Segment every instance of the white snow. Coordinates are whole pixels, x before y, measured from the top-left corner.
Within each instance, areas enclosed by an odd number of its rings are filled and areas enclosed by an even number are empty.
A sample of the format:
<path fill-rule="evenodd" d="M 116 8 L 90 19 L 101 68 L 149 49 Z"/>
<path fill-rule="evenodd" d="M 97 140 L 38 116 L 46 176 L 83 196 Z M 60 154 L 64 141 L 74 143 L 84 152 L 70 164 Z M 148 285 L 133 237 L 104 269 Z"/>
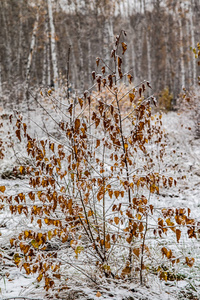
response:
<path fill-rule="evenodd" d="M 174 174 L 173 177 L 186 178 L 177 180 L 177 186 L 170 190 L 163 191 L 152 199 L 152 204 L 158 207 L 187 207 L 191 209 L 191 214 L 199 221 L 200 212 L 200 139 L 195 139 L 195 124 L 189 113 L 184 113 L 170 112 L 163 115 L 163 125 L 167 138 L 167 150 L 165 160 L 167 163 L 167 175 Z M 188 255 L 188 253 L 195 258 L 195 265 L 191 268 L 185 268 L 184 265 L 178 266 L 176 271 L 186 276 L 186 280 L 162 282 L 157 277 L 150 274 L 147 277 L 146 287 L 141 287 L 137 284 L 127 282 L 121 284 L 117 284 L 113 282 L 107 286 L 104 281 L 99 287 L 93 285 L 85 279 L 83 275 L 78 275 L 71 267 L 66 272 L 75 272 L 74 282 L 70 284 L 71 292 L 83 293 L 80 299 L 84 299 L 84 294 L 93 299 L 113 299 L 120 300 L 125 299 L 131 296 L 135 299 L 147 299 L 152 300 L 161 299 L 165 300 L 182 299 L 186 299 L 183 293 L 181 297 L 181 291 L 187 291 L 187 289 L 192 289 L 197 298 L 200 297 L 200 245 L 198 240 L 190 239 L 183 235 L 178 246 L 183 255 Z M 5 264 L 2 264 L 4 270 L 0 269 L 0 296 L 3 300 L 9 297 L 25 296 L 34 298 L 45 299 L 45 294 L 41 286 L 37 281 L 35 275 L 28 276 L 14 265 L 9 256 L 6 255 L 6 251 L 2 249 L 5 245 L 9 245 L 9 240 L 18 230 L 29 226 L 26 221 L 26 217 L 21 215 L 11 216 L 10 212 L 6 208 L 0 211 L 0 249 L 4 251 L 3 256 L 0 260 L 5 260 Z M 28 191 L 28 183 L 26 179 L 22 180 L 0 179 L 0 186 L 5 185 L 10 194 L 17 193 L 22 190 Z M 31 112 L 30 118 L 42 127 L 45 120 L 49 125 L 48 129 L 53 132 L 54 127 L 46 115 L 41 118 L 38 107 L 37 112 Z M 11 168 L 16 161 L 16 157 L 10 148 L 8 153 L 10 157 L 5 157 L 0 167 L 1 172 Z M 155 254 L 154 260 L 158 262 L 163 259 L 158 253 L 158 249 L 152 249 Z M 175 239 L 170 237 L 170 244 L 175 248 Z M 44 136 L 44 132 L 40 130 L 36 130 L 39 137 Z M 30 126 L 32 133 L 36 132 L 33 125 Z M 4 138 L 5 132 L 2 130 L 0 135 Z M 100 291 L 101 297 L 96 296 L 97 291 Z M 18 152 L 22 151 L 19 145 Z M 163 245 L 165 245 L 165 239 L 163 239 Z M 21 152 L 21 157 L 25 154 Z"/>

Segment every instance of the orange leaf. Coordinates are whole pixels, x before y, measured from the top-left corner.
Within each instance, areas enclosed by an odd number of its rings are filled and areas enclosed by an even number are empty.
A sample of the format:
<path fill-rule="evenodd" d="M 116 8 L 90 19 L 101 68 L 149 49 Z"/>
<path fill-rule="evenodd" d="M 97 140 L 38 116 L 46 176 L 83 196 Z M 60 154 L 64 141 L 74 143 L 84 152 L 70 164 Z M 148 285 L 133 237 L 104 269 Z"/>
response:
<path fill-rule="evenodd" d="M 80 119 L 76 119 L 75 122 L 75 131 L 79 131 L 78 130 L 80 126 Z"/>
<path fill-rule="evenodd" d="M 113 192 L 114 191 L 110 190 L 108 192 L 110 198 L 112 198 Z"/>
<path fill-rule="evenodd" d="M 128 266 L 126 266 L 122 271 L 122 275 L 127 275 L 131 273 L 131 268 Z"/>
<path fill-rule="evenodd" d="M 29 237 L 29 231 L 26 230 L 24 233 L 24 234 L 26 238 Z"/>
<path fill-rule="evenodd" d="M 136 216 L 137 219 L 140 220 L 141 220 L 142 217 L 141 214 L 137 213 Z"/>
<path fill-rule="evenodd" d="M 178 229 L 176 229 L 176 234 L 177 242 L 179 242 L 181 235 L 181 231 Z"/>
<path fill-rule="evenodd" d="M 15 239 L 10 239 L 11 248 L 13 246 Z"/>
<path fill-rule="evenodd" d="M 144 227 L 142 223 L 142 221 L 139 226 L 139 232 L 142 232 L 144 228 Z"/>
<path fill-rule="evenodd" d="M 89 209 L 88 216 L 89 217 L 93 215 L 93 212 L 90 210 Z"/>
<path fill-rule="evenodd" d="M 98 57 L 97 56 L 96 61 L 97 67 L 99 64 L 100 58 Z"/>
<path fill-rule="evenodd" d="M 110 249 L 111 247 L 110 242 L 105 242 L 105 247 L 106 249 Z"/>
<path fill-rule="evenodd" d="M 119 223 L 119 219 L 120 221 L 119 217 L 114 217 L 114 221 L 116 224 L 117 226 Z"/>
<path fill-rule="evenodd" d="M 97 139 L 96 142 L 96 148 L 100 146 L 100 140 Z"/>
<path fill-rule="evenodd" d="M 0 186 L 0 190 L 3 194 L 4 193 L 6 189 L 5 186 Z"/>
<path fill-rule="evenodd" d="M 52 236 L 52 232 L 50 231 L 48 231 L 48 239 L 51 240 Z"/>
<path fill-rule="evenodd" d="M 96 297 L 101 297 L 102 294 L 98 291 L 96 294 Z"/>
<path fill-rule="evenodd" d="M 100 190 L 97 195 L 97 198 L 99 202 L 103 197 L 104 195 L 104 192 L 101 190 Z"/>
<path fill-rule="evenodd" d="M 190 208 L 188 208 L 188 218 L 190 216 L 190 212 L 191 212 Z"/>
<path fill-rule="evenodd" d="M 135 248 L 134 247 L 133 252 L 137 257 L 139 257 L 140 251 L 140 249 L 139 248 Z"/>
<path fill-rule="evenodd" d="M 118 198 L 120 193 L 119 191 L 114 191 L 114 194 L 116 198 Z"/>
<path fill-rule="evenodd" d="M 125 143 L 124 144 L 125 152 L 128 148 L 128 144 L 126 143 Z"/>
<path fill-rule="evenodd" d="M 82 109 L 83 105 L 83 101 L 82 98 L 78 98 L 79 104 L 81 107 Z"/>
<path fill-rule="evenodd" d="M 71 103 L 68 109 L 68 113 L 69 111 L 70 115 L 72 115 L 72 111 L 73 105 Z"/>
<path fill-rule="evenodd" d="M 20 165 L 19 170 L 22 175 L 25 168 L 22 166 L 21 167 Z"/>
<path fill-rule="evenodd" d="M 164 246 L 161 250 L 163 254 L 164 257 L 164 255 L 167 256 L 168 251 Z"/>
<path fill-rule="evenodd" d="M 21 260 L 21 258 L 18 253 L 15 253 L 14 256 L 14 261 L 17 266 L 20 264 Z"/>
<path fill-rule="evenodd" d="M 175 232 L 176 231 L 174 227 L 175 224 L 169 219 L 171 218 L 167 218 L 166 221 L 167 225 L 170 226 L 170 229 Z"/>
<path fill-rule="evenodd" d="M 190 258 L 186 257 L 185 260 L 186 258 L 186 264 L 190 267 L 192 267 L 195 261 L 195 259 L 194 258 Z"/>
<path fill-rule="evenodd" d="M 120 69 L 122 62 L 122 61 L 121 57 L 118 56 L 118 66 Z"/>
<path fill-rule="evenodd" d="M 16 135 L 20 142 L 21 142 L 21 138 L 20 131 L 19 129 L 17 130 L 16 131 Z"/>
<path fill-rule="evenodd" d="M 133 93 L 129 93 L 130 102 L 132 103 L 134 101 L 135 95 Z"/>
<path fill-rule="evenodd" d="M 131 83 L 133 78 L 134 77 L 130 74 L 127 75 L 130 85 Z"/>
<path fill-rule="evenodd" d="M 51 151 L 54 152 L 54 143 L 51 143 L 50 146 Z"/>
<path fill-rule="evenodd" d="M 127 44 L 123 42 L 122 43 L 122 50 L 123 50 L 122 54 L 124 54 L 126 52 L 127 48 Z"/>
<path fill-rule="evenodd" d="M 43 276 L 43 274 L 41 272 L 37 278 L 37 281 L 40 282 L 42 280 Z"/>

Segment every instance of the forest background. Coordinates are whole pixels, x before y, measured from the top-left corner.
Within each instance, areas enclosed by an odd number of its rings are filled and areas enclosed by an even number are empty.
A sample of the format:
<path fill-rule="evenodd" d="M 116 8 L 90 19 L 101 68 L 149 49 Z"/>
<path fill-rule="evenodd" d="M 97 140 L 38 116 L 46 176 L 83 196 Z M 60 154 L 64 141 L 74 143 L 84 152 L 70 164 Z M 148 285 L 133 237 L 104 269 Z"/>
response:
<path fill-rule="evenodd" d="M 24 81 L 31 87 L 38 87 L 53 86 L 56 77 L 61 81 L 68 76 L 72 91 L 78 88 L 83 91 L 92 85 L 92 72 L 95 67 L 96 56 L 103 57 L 108 64 L 110 56 L 110 47 L 113 41 L 113 37 L 122 29 L 126 30 L 129 41 L 128 54 L 124 59 L 125 72 L 132 70 L 134 82 L 137 83 L 145 79 L 150 81 L 154 92 L 158 93 L 167 87 L 174 100 L 183 87 L 187 88 L 197 83 L 197 64 L 191 50 L 195 47 L 198 40 L 198 33 L 200 13 L 198 0 L 181 1 L 177 0 L 153 0 L 95 1 L 85 0 L 81 1 L 59 0 L 54 1 L 44 0 L 31 1 L 17 0 L 6 0 L 0 2 L 0 82 L 1 101 L 8 93 L 11 97 L 17 96 L 16 101 L 22 101 L 24 93 Z M 6 100 L 4 105 L 14 105 Z"/>

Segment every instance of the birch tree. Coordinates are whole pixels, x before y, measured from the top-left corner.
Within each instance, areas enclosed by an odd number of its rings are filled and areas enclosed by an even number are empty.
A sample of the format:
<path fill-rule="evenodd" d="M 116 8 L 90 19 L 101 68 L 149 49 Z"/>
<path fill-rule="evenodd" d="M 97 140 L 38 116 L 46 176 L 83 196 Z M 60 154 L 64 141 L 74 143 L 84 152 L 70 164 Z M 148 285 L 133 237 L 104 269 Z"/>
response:
<path fill-rule="evenodd" d="M 182 87 L 185 87 L 185 71 L 184 58 L 183 43 L 183 34 L 181 20 L 180 16 L 179 14 L 178 21 L 180 33 L 180 56 L 181 72 L 181 83 Z"/>
<path fill-rule="evenodd" d="M 51 83 L 51 69 L 50 52 L 49 34 L 48 18 L 48 15 L 46 15 L 45 18 L 44 23 L 45 21 L 44 27 L 45 31 L 44 36 L 45 34 L 44 41 L 44 46 L 43 63 L 43 76 L 42 81 L 44 86 L 47 84 L 49 87 Z"/>
<path fill-rule="evenodd" d="M 33 55 L 35 48 L 37 33 L 38 29 L 39 15 L 40 4 L 38 1 L 37 5 L 36 20 L 35 19 L 32 35 L 31 40 L 30 49 L 27 61 L 26 76 L 26 85 L 28 85 L 30 77 L 31 66 L 32 62 Z"/>
<path fill-rule="evenodd" d="M 146 35 L 147 51 L 147 58 L 148 74 L 148 79 L 151 83 L 152 80 L 151 69 L 151 47 L 150 38 L 151 30 L 151 26 L 148 21 L 147 13 L 146 0 L 143 1 L 143 2 L 145 18 L 145 27 Z"/>
<path fill-rule="evenodd" d="M 2 87 L 2 68 L 0 63 L 0 93 L 1 95 L 3 90 Z"/>
<path fill-rule="evenodd" d="M 53 78 L 55 89 L 57 89 L 58 85 L 58 76 L 59 78 L 58 69 L 57 59 L 56 46 L 56 38 L 55 29 L 53 17 L 52 2 L 51 0 L 47 0 L 48 9 L 49 17 L 50 29 L 51 51 L 52 62 L 53 70 Z"/>
<path fill-rule="evenodd" d="M 195 33 L 194 29 L 193 16 L 192 5 L 192 1 L 189 6 L 189 14 L 190 24 L 191 40 L 192 43 L 191 46 L 193 48 L 196 46 L 195 41 Z M 193 68 L 193 73 L 192 71 L 193 77 L 193 84 L 195 84 L 197 76 L 196 69 L 196 63 L 194 55 L 192 58 Z"/>

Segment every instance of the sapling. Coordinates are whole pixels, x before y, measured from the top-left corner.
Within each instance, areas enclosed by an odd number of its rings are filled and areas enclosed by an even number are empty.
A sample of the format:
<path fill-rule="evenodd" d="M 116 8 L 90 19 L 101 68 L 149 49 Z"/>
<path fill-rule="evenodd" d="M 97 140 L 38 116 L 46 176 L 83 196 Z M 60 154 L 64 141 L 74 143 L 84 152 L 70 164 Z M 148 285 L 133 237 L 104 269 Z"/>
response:
<path fill-rule="evenodd" d="M 159 194 L 161 188 L 170 188 L 177 183 L 174 178 L 166 176 L 162 171 L 161 165 L 165 158 L 165 148 L 164 133 L 162 129 L 162 115 L 153 116 L 151 106 L 157 105 L 154 95 L 147 96 L 151 88 L 150 83 L 145 80 L 135 86 L 132 72 L 123 72 L 123 60 L 127 49 L 126 34 L 123 30 L 116 36 L 109 65 L 101 58 L 96 59 L 97 69 L 92 72 L 93 86 L 80 96 L 73 98 L 68 97 L 57 105 L 56 98 L 56 91 L 49 92 L 41 91 L 39 105 L 45 109 L 60 134 L 60 138 L 55 138 L 48 133 L 48 137 L 40 140 L 30 136 L 23 118 L 17 116 L 12 120 L 18 141 L 25 141 L 27 153 L 34 163 L 30 166 L 20 166 L 19 171 L 28 175 L 30 191 L 15 195 L 1 197 L 2 201 L 8 203 L 12 214 L 25 214 L 32 225 L 32 230 L 28 228 L 10 240 L 11 246 L 15 248 L 14 261 L 17 266 L 24 269 L 27 274 L 37 273 L 38 282 L 44 281 L 44 287 L 47 291 L 52 288 L 56 291 L 69 285 L 64 278 L 73 278 L 73 274 L 66 270 L 66 267 L 72 267 L 98 285 L 101 281 L 132 280 L 139 281 L 141 285 L 145 283 L 145 276 L 150 270 L 151 257 L 150 240 L 155 237 L 164 238 L 170 229 L 174 234 L 178 243 L 181 237 L 181 227 L 187 227 L 189 238 L 196 237 L 198 228 L 195 220 L 190 217 L 190 211 L 183 208 L 156 208 L 151 201 L 152 197 Z M 170 248 L 162 247 L 161 254 L 173 264 L 180 261 Z M 56 121 L 43 100 L 47 98 L 53 102 L 60 115 L 60 121 Z M 185 262 L 190 268 L 194 263 L 194 259 L 186 256 Z M 166 274 L 161 268 L 157 270 L 161 279 L 167 280 Z M 0 192 L 6 192 L 2 186 Z"/>

